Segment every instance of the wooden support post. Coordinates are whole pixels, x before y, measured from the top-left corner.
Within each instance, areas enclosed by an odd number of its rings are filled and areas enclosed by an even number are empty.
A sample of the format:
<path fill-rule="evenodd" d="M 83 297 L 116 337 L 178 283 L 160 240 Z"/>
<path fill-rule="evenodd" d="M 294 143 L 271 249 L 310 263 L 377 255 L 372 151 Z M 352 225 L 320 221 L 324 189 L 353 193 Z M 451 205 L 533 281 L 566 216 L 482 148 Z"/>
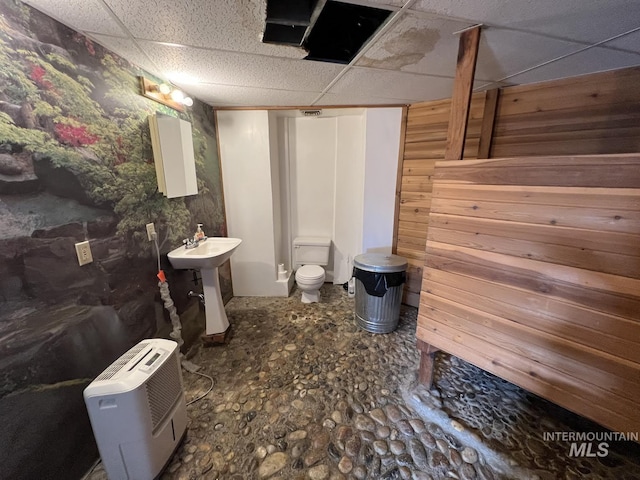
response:
<path fill-rule="evenodd" d="M 498 101 L 500 90 L 497 88 L 485 91 L 485 100 L 478 151 L 477 159 L 485 159 L 490 158 L 490 153 L 497 108 Z"/>
<path fill-rule="evenodd" d="M 399 152 L 397 172 L 394 214 L 393 236 L 392 245 L 392 253 L 397 254 L 397 246 L 399 223 L 400 205 L 403 174 L 404 154 L 406 139 L 406 134 L 408 111 L 408 107 L 404 105 L 402 112 L 400 138 Z"/>
<path fill-rule="evenodd" d="M 445 153 L 445 160 L 461 160 L 463 156 L 473 82 L 480 38 L 480 25 L 463 32 L 460 37 L 456 73 L 453 92 Z M 417 345 L 421 353 L 420 369 L 418 373 L 419 381 L 430 389 L 433 381 L 434 354 L 438 349 L 418 338 Z"/>
<path fill-rule="evenodd" d="M 463 156 L 468 117 L 480 36 L 480 25 L 463 32 L 460 37 L 456 71 L 453 94 L 451 104 L 451 109 L 445 153 L 445 160 L 461 160 Z"/>
<path fill-rule="evenodd" d="M 421 353 L 420 364 L 418 375 L 419 382 L 429 389 L 432 387 L 433 379 L 433 374 L 435 354 L 439 349 L 419 339 L 417 341 L 417 346 Z"/>

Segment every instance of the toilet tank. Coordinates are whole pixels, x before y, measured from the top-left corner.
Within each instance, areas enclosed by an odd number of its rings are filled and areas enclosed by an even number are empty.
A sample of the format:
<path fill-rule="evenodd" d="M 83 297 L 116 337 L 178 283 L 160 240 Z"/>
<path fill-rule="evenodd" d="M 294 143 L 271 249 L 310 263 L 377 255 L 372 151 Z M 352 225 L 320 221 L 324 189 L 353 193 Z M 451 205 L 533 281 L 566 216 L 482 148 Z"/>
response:
<path fill-rule="evenodd" d="M 324 266 L 328 265 L 331 240 L 330 238 L 322 237 L 296 237 L 293 242 L 293 260 L 296 267 L 303 265 L 317 265 Z"/>

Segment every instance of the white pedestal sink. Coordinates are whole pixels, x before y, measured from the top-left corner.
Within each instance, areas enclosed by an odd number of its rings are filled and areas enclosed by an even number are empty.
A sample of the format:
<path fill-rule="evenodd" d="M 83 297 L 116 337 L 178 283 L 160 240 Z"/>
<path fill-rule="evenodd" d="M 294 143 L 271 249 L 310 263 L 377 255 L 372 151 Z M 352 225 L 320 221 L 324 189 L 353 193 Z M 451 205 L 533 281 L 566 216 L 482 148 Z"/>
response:
<path fill-rule="evenodd" d="M 235 249 L 241 244 L 242 240 L 237 238 L 219 237 L 210 237 L 203 241 L 196 247 L 187 249 L 183 246 L 175 249 L 168 254 L 169 261 L 175 269 L 199 269 L 201 273 L 205 303 L 206 329 L 206 335 L 214 335 L 226 333 L 229 325 L 221 296 L 218 273 L 218 267 L 230 258 Z"/>

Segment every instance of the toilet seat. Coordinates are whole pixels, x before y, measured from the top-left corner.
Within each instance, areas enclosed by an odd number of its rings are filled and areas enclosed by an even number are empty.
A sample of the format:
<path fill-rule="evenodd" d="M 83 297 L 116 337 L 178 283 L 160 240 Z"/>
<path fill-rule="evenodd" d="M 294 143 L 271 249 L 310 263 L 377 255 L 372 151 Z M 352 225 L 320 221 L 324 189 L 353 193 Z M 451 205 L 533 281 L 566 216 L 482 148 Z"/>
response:
<path fill-rule="evenodd" d="M 316 265 L 304 265 L 298 269 L 295 276 L 296 280 L 311 281 L 321 279 L 319 278 L 324 277 L 325 273 L 324 269 L 320 266 Z"/>

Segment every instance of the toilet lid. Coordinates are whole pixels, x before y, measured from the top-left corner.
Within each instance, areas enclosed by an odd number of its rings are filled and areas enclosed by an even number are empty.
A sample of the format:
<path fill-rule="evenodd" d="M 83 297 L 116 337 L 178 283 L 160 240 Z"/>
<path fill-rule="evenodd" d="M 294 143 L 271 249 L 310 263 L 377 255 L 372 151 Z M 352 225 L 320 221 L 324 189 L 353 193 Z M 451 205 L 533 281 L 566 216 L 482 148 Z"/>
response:
<path fill-rule="evenodd" d="M 298 269 L 296 273 L 296 277 L 305 280 L 311 280 L 319 278 L 324 276 L 324 270 L 321 266 L 315 265 L 304 265 Z"/>

